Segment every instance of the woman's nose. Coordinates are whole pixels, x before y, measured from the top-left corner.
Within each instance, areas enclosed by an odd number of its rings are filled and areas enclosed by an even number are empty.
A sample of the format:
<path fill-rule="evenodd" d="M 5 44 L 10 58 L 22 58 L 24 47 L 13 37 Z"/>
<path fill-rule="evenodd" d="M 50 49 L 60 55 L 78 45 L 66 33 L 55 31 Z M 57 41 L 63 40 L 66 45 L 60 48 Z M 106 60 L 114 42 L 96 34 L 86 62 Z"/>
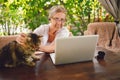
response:
<path fill-rule="evenodd" d="M 57 22 L 57 24 L 62 24 L 62 21 L 60 20 L 55 22 Z"/>

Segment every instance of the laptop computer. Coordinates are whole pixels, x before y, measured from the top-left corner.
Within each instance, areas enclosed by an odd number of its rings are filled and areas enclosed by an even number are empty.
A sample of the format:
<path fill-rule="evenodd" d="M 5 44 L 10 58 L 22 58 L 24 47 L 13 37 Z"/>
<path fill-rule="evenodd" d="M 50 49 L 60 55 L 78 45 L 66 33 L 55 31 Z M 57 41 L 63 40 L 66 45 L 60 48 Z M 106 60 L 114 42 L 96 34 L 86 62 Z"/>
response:
<path fill-rule="evenodd" d="M 55 65 L 65 64 L 72 63 L 87 61 L 92 61 L 94 56 L 96 45 L 97 45 L 98 35 L 87 35 L 83 36 L 75 36 L 63 38 L 57 38 L 55 41 L 55 53 L 51 53 L 50 56 L 52 60 Z"/>

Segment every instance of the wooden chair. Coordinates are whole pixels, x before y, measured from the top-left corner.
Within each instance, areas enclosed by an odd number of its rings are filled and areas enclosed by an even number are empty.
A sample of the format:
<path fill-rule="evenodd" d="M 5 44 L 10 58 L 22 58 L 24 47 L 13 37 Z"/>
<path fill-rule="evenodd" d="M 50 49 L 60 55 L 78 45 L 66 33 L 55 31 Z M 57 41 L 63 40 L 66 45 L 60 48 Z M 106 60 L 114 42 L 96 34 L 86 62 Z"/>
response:
<path fill-rule="evenodd" d="M 117 25 L 113 22 L 95 22 L 93 23 L 89 23 L 87 29 L 84 33 L 84 35 L 99 35 L 99 37 L 97 45 L 99 47 L 103 47 L 104 48 L 118 53 L 119 51 L 120 53 L 120 39 L 117 33 L 116 26 Z"/>
<path fill-rule="evenodd" d="M 0 36 L 0 49 L 5 45 L 11 41 L 16 40 L 16 37 L 19 35 L 12 35 L 8 36 Z"/>

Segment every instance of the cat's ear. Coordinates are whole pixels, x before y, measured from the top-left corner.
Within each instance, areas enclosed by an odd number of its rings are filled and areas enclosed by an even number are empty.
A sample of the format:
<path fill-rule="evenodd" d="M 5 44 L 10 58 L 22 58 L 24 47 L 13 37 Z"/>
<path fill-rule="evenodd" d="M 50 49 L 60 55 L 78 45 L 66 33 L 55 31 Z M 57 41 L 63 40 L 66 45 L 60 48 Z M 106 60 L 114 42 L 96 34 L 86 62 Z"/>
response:
<path fill-rule="evenodd" d="M 41 38 L 44 36 L 40 35 L 38 36 L 41 41 Z"/>
<path fill-rule="evenodd" d="M 30 37 L 32 37 L 30 36 L 34 33 L 28 33 L 27 36 Z"/>
<path fill-rule="evenodd" d="M 40 35 L 37 37 L 41 38 L 44 36 Z"/>
<path fill-rule="evenodd" d="M 32 38 L 28 37 L 27 40 L 30 41 L 31 39 Z"/>

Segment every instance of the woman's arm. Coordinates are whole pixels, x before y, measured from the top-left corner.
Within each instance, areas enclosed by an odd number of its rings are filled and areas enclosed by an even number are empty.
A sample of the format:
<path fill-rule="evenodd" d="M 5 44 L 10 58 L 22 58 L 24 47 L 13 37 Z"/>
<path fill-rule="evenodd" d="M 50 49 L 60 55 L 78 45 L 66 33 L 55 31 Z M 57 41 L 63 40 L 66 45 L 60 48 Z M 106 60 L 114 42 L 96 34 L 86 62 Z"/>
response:
<path fill-rule="evenodd" d="M 40 45 L 40 49 L 39 50 L 43 52 L 51 53 L 54 52 L 55 48 L 55 43 L 54 42 L 52 43 L 51 44 L 46 46 L 42 45 Z"/>

